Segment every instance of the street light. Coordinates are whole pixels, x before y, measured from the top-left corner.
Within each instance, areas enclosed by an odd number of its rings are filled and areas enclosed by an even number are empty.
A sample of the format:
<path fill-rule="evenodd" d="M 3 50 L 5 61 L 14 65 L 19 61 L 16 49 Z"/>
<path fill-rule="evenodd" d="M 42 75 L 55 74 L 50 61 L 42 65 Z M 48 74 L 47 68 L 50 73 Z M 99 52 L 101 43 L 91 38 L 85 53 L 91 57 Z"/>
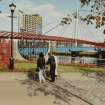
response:
<path fill-rule="evenodd" d="M 10 62 L 9 69 L 13 70 L 14 68 L 14 64 L 13 51 L 13 16 L 16 6 L 17 5 L 14 5 L 13 3 L 9 5 L 11 12 L 11 37 L 10 38 L 11 50 Z"/>

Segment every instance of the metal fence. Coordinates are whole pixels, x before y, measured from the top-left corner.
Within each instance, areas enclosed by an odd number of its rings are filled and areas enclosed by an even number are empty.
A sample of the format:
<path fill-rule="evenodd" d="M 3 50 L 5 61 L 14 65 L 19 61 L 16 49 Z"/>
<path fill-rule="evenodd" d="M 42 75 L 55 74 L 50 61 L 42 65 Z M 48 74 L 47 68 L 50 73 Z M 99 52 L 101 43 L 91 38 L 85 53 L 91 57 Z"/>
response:
<path fill-rule="evenodd" d="M 89 57 L 78 57 L 64 56 L 57 56 L 58 58 L 58 62 L 61 64 L 72 64 L 85 65 L 89 66 L 89 65 L 93 66 L 91 65 L 98 67 L 105 67 L 105 59 L 101 59 Z"/>

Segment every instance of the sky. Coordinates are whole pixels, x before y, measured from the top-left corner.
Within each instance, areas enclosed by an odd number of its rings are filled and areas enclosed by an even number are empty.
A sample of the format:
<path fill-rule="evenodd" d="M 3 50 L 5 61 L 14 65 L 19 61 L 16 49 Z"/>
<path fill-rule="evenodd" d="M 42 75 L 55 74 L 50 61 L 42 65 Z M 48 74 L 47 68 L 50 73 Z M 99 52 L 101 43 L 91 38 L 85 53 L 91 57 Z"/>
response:
<path fill-rule="evenodd" d="M 2 0 L 0 3 L 0 10 L 3 12 L 0 15 L 0 31 L 10 31 L 11 27 L 11 18 L 9 17 L 8 16 L 12 15 L 11 14 L 9 6 L 12 2 L 16 5 L 16 9 L 14 15 L 17 18 L 14 18 L 14 31 L 18 31 L 18 20 L 20 16 L 21 19 L 22 13 L 19 17 L 19 14 L 18 10 L 22 10 L 25 14 L 39 14 L 43 19 L 43 33 L 45 33 L 55 26 L 60 23 L 61 19 L 67 15 L 67 14 L 71 14 L 75 12 L 76 12 L 77 9 L 80 10 L 84 9 L 82 8 L 81 8 L 79 0 Z M 58 27 L 54 30 L 48 33 L 48 35 L 55 35 L 60 36 L 73 38 L 77 38 L 86 40 L 97 41 L 99 42 L 104 41 L 105 37 L 105 35 L 102 34 L 102 29 L 97 29 L 93 28 L 96 26 L 88 26 L 84 23 L 78 20 L 76 24 L 77 24 L 76 29 L 75 26 L 75 19 L 73 19 L 70 25 L 60 26 Z M 81 15 L 83 15 L 82 12 Z M 19 25 L 20 27 L 21 25 L 21 24 Z M 77 32 L 77 33 L 75 32 L 76 30 Z"/>

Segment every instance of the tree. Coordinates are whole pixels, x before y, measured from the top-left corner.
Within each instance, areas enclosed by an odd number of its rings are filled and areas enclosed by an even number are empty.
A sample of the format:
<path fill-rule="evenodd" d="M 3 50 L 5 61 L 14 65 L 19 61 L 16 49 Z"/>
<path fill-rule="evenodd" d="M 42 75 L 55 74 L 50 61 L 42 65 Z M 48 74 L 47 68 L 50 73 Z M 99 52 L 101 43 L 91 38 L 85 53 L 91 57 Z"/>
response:
<path fill-rule="evenodd" d="M 105 25 L 105 0 L 80 0 L 82 9 L 83 7 L 87 7 L 90 8 L 90 12 L 85 18 L 81 18 L 82 20 L 87 22 L 87 24 L 91 24 L 90 23 L 92 24 L 94 20 L 96 24 L 96 28 L 100 28 L 101 26 Z M 105 30 L 103 32 L 105 35 Z"/>

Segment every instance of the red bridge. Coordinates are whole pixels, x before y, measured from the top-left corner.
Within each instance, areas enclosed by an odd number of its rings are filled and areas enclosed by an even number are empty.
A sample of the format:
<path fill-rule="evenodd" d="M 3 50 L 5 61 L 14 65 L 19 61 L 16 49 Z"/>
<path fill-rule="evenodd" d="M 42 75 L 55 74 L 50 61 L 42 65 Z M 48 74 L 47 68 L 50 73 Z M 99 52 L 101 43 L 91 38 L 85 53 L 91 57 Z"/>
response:
<path fill-rule="evenodd" d="M 30 33 L 22 33 L 24 32 L 20 33 L 14 32 L 13 35 L 13 39 L 17 39 L 24 40 L 22 39 L 29 40 L 36 40 L 51 41 L 63 42 L 68 43 L 73 43 L 77 42 L 79 44 L 84 44 L 93 45 L 97 48 L 105 48 L 105 43 L 99 43 L 90 41 L 77 39 L 69 38 L 61 37 L 53 36 L 49 36 L 40 34 L 38 35 Z M 11 35 L 11 32 L 3 31 L 1 31 L 0 34 L 0 39 L 10 39 Z"/>
<path fill-rule="evenodd" d="M 37 40 L 50 41 L 54 41 L 68 43 L 73 43 L 77 42 L 79 44 L 83 44 L 92 45 L 97 48 L 105 48 L 105 43 L 100 43 L 89 41 L 77 39 L 68 38 L 62 37 L 52 36 L 42 35 L 40 34 L 38 35 L 30 33 L 20 33 L 14 32 L 13 35 L 13 39 L 22 40 Z M 0 34 L 0 51 L 1 49 L 0 54 L 0 62 L 1 66 L 4 65 L 8 65 L 11 51 L 10 48 L 10 44 L 9 40 L 7 43 L 5 40 L 6 39 L 10 39 L 11 35 L 11 32 L 3 31 L 1 31 Z"/>

